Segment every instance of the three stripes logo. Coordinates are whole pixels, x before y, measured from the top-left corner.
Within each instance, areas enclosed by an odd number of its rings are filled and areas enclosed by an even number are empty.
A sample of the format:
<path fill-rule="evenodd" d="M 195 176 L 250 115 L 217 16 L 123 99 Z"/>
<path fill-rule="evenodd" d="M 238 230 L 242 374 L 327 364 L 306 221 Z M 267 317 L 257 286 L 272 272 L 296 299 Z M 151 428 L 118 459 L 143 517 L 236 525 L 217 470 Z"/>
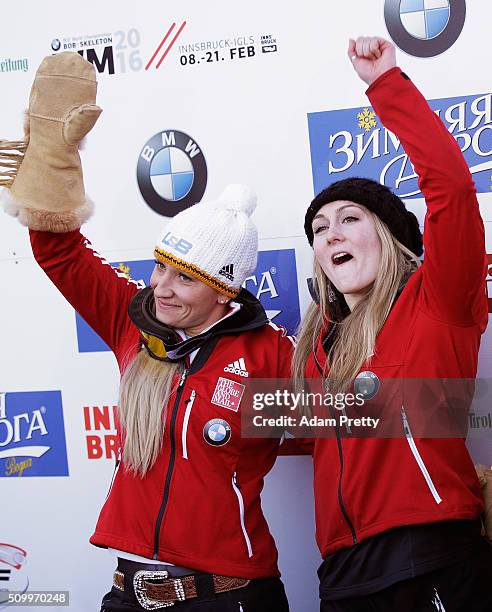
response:
<path fill-rule="evenodd" d="M 228 280 L 233 281 L 234 279 L 234 266 L 233 264 L 229 264 L 222 267 L 220 271 L 219 270 L 219 275 L 221 275 L 228 279 Z"/>
<path fill-rule="evenodd" d="M 155 66 L 155 69 L 159 69 L 162 63 L 174 45 L 177 39 L 180 35 L 186 25 L 186 21 L 183 22 L 174 35 L 169 43 L 164 49 L 164 51 L 162 55 Z M 145 67 L 146 72 L 150 68 L 155 59 L 173 32 L 176 26 L 176 23 L 172 23 L 172 24 L 168 30 Z"/>
<path fill-rule="evenodd" d="M 241 358 L 229 364 L 224 368 L 224 372 L 233 373 L 243 377 L 249 377 L 249 373 L 247 370 L 244 358 Z"/>

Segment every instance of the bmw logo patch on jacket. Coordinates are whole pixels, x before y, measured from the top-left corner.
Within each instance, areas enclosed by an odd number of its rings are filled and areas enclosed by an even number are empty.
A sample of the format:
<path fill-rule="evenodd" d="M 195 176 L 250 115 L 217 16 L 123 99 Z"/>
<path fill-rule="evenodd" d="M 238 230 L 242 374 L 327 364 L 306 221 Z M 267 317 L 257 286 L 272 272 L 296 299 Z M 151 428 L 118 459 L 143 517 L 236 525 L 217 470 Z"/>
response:
<path fill-rule="evenodd" d="M 255 378 L 289 379 L 293 343 L 284 331 L 269 322 L 259 301 L 244 289 L 235 301 L 241 305 L 236 314 L 227 317 L 228 327 L 220 326 L 221 333 L 212 333 L 180 375 L 179 383 L 168 404 L 162 450 L 156 462 L 142 479 L 125 470 L 122 462 L 117 463 L 111 486 L 90 541 L 96 546 L 111 548 L 201 571 L 245 578 L 255 578 L 279 576 L 276 547 L 261 509 L 260 498 L 264 477 L 273 466 L 279 448 L 279 439 L 241 439 L 241 399 L 247 384 Z M 127 307 L 139 290 L 139 286 L 109 265 L 93 249 L 88 240 L 77 230 L 63 234 L 30 231 L 34 256 L 46 273 L 70 303 L 115 353 L 121 372 L 140 347 L 140 331 L 127 314 Z"/>

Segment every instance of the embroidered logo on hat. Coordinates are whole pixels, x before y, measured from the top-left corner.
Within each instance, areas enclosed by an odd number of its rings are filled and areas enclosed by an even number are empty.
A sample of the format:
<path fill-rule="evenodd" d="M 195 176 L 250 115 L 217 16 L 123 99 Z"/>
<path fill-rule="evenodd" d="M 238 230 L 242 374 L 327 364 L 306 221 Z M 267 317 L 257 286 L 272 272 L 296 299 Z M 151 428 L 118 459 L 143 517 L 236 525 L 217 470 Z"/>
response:
<path fill-rule="evenodd" d="M 231 439 L 231 427 L 225 420 L 218 418 L 207 421 L 203 430 L 203 437 L 207 443 L 213 446 L 220 446 L 225 444 Z"/>
<path fill-rule="evenodd" d="M 219 270 L 219 275 L 221 275 L 232 281 L 234 280 L 234 274 L 233 269 L 234 271 L 234 266 L 233 264 L 229 264 L 222 267 L 220 271 Z"/>
<path fill-rule="evenodd" d="M 162 240 L 163 244 L 167 245 L 174 249 L 177 252 L 184 255 L 188 253 L 193 246 L 193 244 L 183 238 L 177 236 L 172 234 L 171 232 L 167 232 Z"/>
<path fill-rule="evenodd" d="M 219 377 L 211 401 L 211 403 L 236 412 L 238 411 L 240 402 L 246 386 L 235 381 L 221 377 Z"/>

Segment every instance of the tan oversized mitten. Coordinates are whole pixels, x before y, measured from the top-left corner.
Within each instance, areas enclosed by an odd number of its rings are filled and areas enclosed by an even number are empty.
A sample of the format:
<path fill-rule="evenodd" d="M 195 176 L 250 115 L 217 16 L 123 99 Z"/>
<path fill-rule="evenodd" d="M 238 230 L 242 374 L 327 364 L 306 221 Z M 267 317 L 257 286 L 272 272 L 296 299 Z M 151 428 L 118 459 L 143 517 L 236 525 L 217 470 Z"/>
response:
<path fill-rule="evenodd" d="M 484 505 L 483 522 L 485 534 L 488 540 L 492 541 L 492 469 L 480 465 L 476 465 L 475 467 L 482 489 L 484 500 Z"/>
<path fill-rule="evenodd" d="M 8 213 L 18 217 L 20 222 L 32 229 L 56 232 L 66 232 L 77 228 L 91 216 L 92 204 L 85 194 L 81 164 L 78 148 L 83 137 L 91 130 L 102 111 L 95 103 L 97 85 L 94 67 L 76 52 L 64 52 L 44 59 L 37 71 L 31 91 L 26 119 L 24 141 L 0 141 L 0 186 L 5 187 L 1 198 Z"/>

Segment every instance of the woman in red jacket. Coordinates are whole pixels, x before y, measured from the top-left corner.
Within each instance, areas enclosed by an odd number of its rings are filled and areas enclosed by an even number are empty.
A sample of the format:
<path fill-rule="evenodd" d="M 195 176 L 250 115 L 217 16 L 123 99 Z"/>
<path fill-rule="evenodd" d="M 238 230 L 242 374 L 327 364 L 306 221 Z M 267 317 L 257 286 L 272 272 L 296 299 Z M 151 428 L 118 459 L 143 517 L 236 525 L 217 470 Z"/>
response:
<path fill-rule="evenodd" d="M 422 417 L 436 425 L 448 409 L 446 390 L 437 382 L 443 379 L 473 379 L 476 374 L 479 343 L 487 321 L 484 234 L 474 183 L 457 144 L 410 80 L 396 65 L 394 45 L 380 38 L 360 38 L 349 43 L 349 56 L 359 77 L 369 85 L 367 94 L 383 125 L 399 138 L 415 169 L 428 208 L 425 223 L 425 261 L 420 265 L 423 243 L 416 218 L 388 188 L 368 179 L 352 178 L 333 183 L 314 198 L 306 213 L 305 230 L 314 251 L 314 285 L 320 305 L 312 304 L 303 321 L 294 360 L 296 380 L 322 378 L 329 391 L 359 390 L 367 400 L 357 416 L 379 412 L 382 421 L 390 419 L 394 429 L 385 438 L 363 437 L 354 428 L 336 427 L 336 438 L 317 438 L 314 447 L 315 491 L 317 539 L 324 560 L 319 570 L 322 611 L 483 611 L 492 609 L 492 553 L 480 534 L 483 502 L 477 477 L 462 433 L 422 429 Z M 467 403 L 460 405 L 466 421 Z"/>
<path fill-rule="evenodd" d="M 97 255 L 78 230 L 62 233 L 31 231 L 31 242 L 36 260 L 65 297 L 114 351 L 122 374 L 118 411 L 121 448 L 112 483 L 91 540 L 94 545 L 110 549 L 119 558 L 113 588 L 104 598 L 101 610 L 114 611 L 174 605 L 175 610 L 220 612 L 289 610 L 278 570 L 276 549 L 261 509 L 260 496 L 264 477 L 274 464 L 278 449 L 278 439 L 241 439 L 241 399 L 249 382 L 255 378 L 287 378 L 292 342 L 279 328 L 270 324 L 259 301 L 240 286 L 256 267 L 257 231 L 249 217 L 255 206 L 255 198 L 240 186 L 230 186 L 217 201 L 197 204 L 174 217 L 167 225 L 153 253 L 156 260 L 149 287 L 141 289 Z"/>
<path fill-rule="evenodd" d="M 4 148 L 17 148 L 17 153 L 7 153 L 4 183 L 10 188 L 4 197 L 8 210 L 29 226 L 34 257 L 57 288 L 114 352 L 122 375 L 117 425 L 121 448 L 110 488 L 91 541 L 94 545 L 111 549 L 118 559 L 112 590 L 103 598 L 102 611 L 157 609 L 172 606 L 176 611 L 225 612 L 289 611 L 277 564 L 277 551 L 261 509 L 260 496 L 264 477 L 275 461 L 279 440 L 241 438 L 241 413 L 251 379 L 288 378 L 292 342 L 277 326 L 270 324 L 261 303 L 241 286 L 256 267 L 258 233 L 250 218 L 257 200 L 246 188 L 231 185 L 218 200 L 192 206 L 169 220 L 154 249 L 155 267 L 146 289 L 100 258 L 79 229 L 91 214 L 92 205 L 86 197 L 77 147 L 82 137 L 91 129 L 102 110 L 95 105 L 95 68 L 74 52 L 47 57 L 38 69 L 30 98 L 26 142 L 5 142 Z M 169 159 L 161 155 L 156 163 L 169 168 Z"/>

